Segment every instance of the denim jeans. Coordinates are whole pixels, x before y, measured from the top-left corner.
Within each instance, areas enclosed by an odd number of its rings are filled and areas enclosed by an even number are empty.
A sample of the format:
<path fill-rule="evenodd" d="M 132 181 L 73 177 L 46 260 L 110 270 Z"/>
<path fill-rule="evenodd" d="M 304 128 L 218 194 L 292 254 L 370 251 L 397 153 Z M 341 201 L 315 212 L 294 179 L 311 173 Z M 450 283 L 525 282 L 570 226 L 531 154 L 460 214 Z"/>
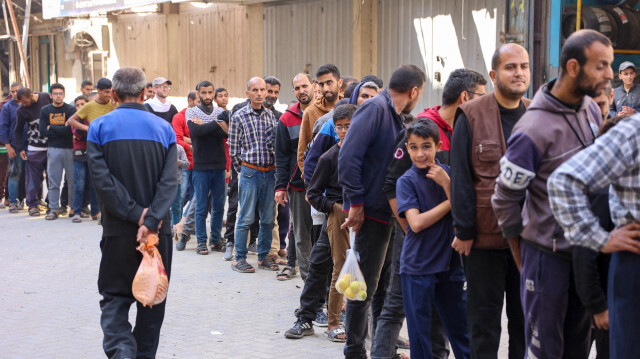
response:
<path fill-rule="evenodd" d="M 61 148 L 49 147 L 47 154 L 47 166 L 49 206 L 51 210 L 57 211 L 60 207 L 60 196 L 62 187 L 63 171 L 67 186 L 73 187 L 74 180 L 73 167 L 73 149 L 69 148 Z M 74 192 L 68 190 L 68 203 L 73 203 Z"/>
<path fill-rule="evenodd" d="M 21 174 L 24 168 L 24 162 L 19 155 L 14 158 L 9 160 L 11 167 L 15 162 L 18 167 L 17 176 L 10 176 L 8 182 L 8 186 L 9 198 L 10 204 L 16 204 L 18 200 L 19 192 L 19 187 Z"/>
<path fill-rule="evenodd" d="M 100 212 L 100 208 L 99 202 L 90 179 L 90 174 L 88 170 L 88 165 L 86 161 L 73 161 L 74 181 L 74 190 L 73 207 L 74 213 L 81 213 L 83 202 L 83 194 L 85 190 L 85 186 L 89 186 L 89 193 L 91 209 L 91 215 L 94 216 Z"/>
<path fill-rule="evenodd" d="M 8 192 L 7 183 L 9 167 L 9 159 L 8 154 L 4 153 L 5 154 L 0 154 L 0 198 L 9 199 Z"/>
<path fill-rule="evenodd" d="M 275 203 L 274 199 L 275 191 L 275 171 L 270 171 L 262 172 L 242 165 L 238 183 L 238 201 L 239 209 L 236 223 L 235 234 L 236 261 L 246 259 L 247 251 L 247 239 L 251 225 L 255 222 L 255 209 L 258 208 L 260 223 L 257 243 L 258 249 L 258 259 L 261 261 L 266 258 L 270 249 L 272 241 L 272 231 L 275 219 Z"/>
<path fill-rule="evenodd" d="M 205 171 L 194 170 L 192 174 L 193 185 L 196 198 L 195 221 L 196 235 L 198 243 L 206 243 L 207 239 L 206 225 L 207 211 L 209 202 L 208 199 L 210 192 L 212 199 L 212 213 L 210 225 L 211 229 L 211 243 L 216 243 L 220 241 L 224 210 L 224 205 L 226 197 L 225 192 L 225 169 L 218 169 L 216 170 L 203 170 Z"/>
<path fill-rule="evenodd" d="M 183 187 L 182 183 L 179 183 L 178 186 L 178 191 L 177 191 L 175 199 L 171 207 L 171 210 L 172 226 L 175 225 L 180 222 L 182 215 L 182 199 L 181 194 L 182 196 L 183 190 L 182 192 Z"/>
<path fill-rule="evenodd" d="M 192 187 L 192 170 L 182 169 L 182 177 L 180 185 L 179 191 L 182 201 L 182 209 L 190 199 L 193 192 Z M 189 198 L 187 198 L 187 194 L 188 190 L 191 190 L 189 194 Z M 185 211 L 182 215 L 184 216 Z"/>

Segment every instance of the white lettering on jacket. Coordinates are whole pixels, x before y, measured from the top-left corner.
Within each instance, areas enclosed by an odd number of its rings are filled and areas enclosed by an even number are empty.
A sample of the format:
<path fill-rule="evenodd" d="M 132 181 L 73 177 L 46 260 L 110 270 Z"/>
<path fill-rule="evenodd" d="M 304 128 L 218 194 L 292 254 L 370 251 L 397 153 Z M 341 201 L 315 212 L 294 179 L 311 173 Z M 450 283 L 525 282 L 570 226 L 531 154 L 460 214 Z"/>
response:
<path fill-rule="evenodd" d="M 500 161 L 501 172 L 500 176 L 501 178 L 501 182 L 507 187 L 514 190 L 521 190 L 527 188 L 531 180 L 535 177 L 535 173 L 519 166 L 511 162 L 504 155 Z"/>

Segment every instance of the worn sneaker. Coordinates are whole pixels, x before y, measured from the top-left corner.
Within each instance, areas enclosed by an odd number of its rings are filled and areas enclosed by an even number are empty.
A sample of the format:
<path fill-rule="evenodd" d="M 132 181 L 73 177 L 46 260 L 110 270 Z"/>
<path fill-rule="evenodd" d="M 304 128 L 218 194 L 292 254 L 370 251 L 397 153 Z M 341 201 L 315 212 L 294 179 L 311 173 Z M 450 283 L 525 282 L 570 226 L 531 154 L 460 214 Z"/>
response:
<path fill-rule="evenodd" d="M 81 211 L 86 214 L 90 214 L 89 215 L 91 214 L 91 210 L 90 210 L 89 206 L 86 206 L 82 208 Z"/>
<path fill-rule="evenodd" d="M 298 318 L 293 327 L 285 332 L 284 335 L 286 338 L 295 339 L 300 339 L 305 336 L 309 336 L 314 334 L 313 323 L 308 322 L 301 318 Z"/>
<path fill-rule="evenodd" d="M 22 201 L 18 201 L 18 210 L 24 210 L 25 208 L 25 202 L 23 199 Z"/>
<path fill-rule="evenodd" d="M 226 245 L 225 252 L 224 257 L 223 255 L 224 260 L 229 261 L 233 258 L 233 255 L 234 243 L 230 242 L 227 242 Z"/>
<path fill-rule="evenodd" d="M 328 327 L 328 315 L 323 311 L 325 310 L 320 310 L 322 311 L 318 311 L 317 314 L 316 318 L 313 322 L 313 324 L 318 326 L 321 327 Z"/>
<path fill-rule="evenodd" d="M 58 215 L 61 216 L 66 216 L 68 214 L 67 209 L 68 208 L 64 207 L 61 206 L 57 211 Z"/>
<path fill-rule="evenodd" d="M 186 247 L 186 243 L 190 240 L 190 236 L 182 233 L 179 235 L 179 239 L 177 243 L 176 244 L 176 250 L 179 251 L 183 251 Z"/>
<path fill-rule="evenodd" d="M 248 246 L 248 251 L 250 252 L 257 253 L 258 249 L 257 251 L 257 246 L 256 242 L 253 243 Z"/>

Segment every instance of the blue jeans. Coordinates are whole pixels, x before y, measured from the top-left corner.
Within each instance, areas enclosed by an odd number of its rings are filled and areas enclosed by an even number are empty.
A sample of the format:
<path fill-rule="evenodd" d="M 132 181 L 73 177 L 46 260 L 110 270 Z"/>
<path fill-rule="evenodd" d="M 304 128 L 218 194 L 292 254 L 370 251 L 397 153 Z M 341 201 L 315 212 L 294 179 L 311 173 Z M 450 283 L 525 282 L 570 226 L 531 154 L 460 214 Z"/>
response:
<path fill-rule="evenodd" d="M 179 183 L 178 186 L 178 191 L 177 191 L 175 199 L 171 207 L 171 216 L 172 226 L 175 225 L 180 222 L 182 215 L 182 201 L 183 187 L 187 187 L 182 185 L 182 183 Z"/>
<path fill-rule="evenodd" d="M 74 185 L 73 207 L 74 213 L 80 214 L 82 209 L 83 195 L 85 186 L 89 186 L 90 195 L 89 193 L 91 214 L 93 216 L 97 215 L 100 211 L 99 201 L 98 200 L 92 184 L 90 180 L 90 174 L 88 170 L 88 165 L 86 161 L 73 161 Z"/>
<path fill-rule="evenodd" d="M 275 192 L 275 171 L 262 172 L 242 165 L 239 176 L 238 187 L 238 200 L 239 210 L 236 223 L 235 234 L 235 239 L 236 261 L 245 260 L 248 251 L 247 246 L 247 239 L 250 227 L 255 222 L 255 209 L 258 208 L 260 220 L 259 232 L 257 241 L 258 251 L 258 259 L 261 261 L 266 258 L 270 249 L 272 240 L 272 230 L 274 225 L 275 215 L 275 204 L 274 200 Z"/>
<path fill-rule="evenodd" d="M 182 174 L 181 185 L 178 192 L 180 195 L 183 202 L 183 208 L 186 202 L 190 201 L 193 190 L 192 187 L 192 174 L 193 170 L 182 169 Z M 186 209 L 182 215 L 184 216 L 186 213 Z M 190 196 L 187 198 L 187 194 Z"/>
<path fill-rule="evenodd" d="M 18 167 L 17 176 L 10 176 L 8 180 L 8 184 L 9 200 L 10 204 L 16 204 L 19 190 L 20 177 L 24 167 L 24 162 L 19 155 L 13 159 L 9 159 L 11 167 L 15 162 Z"/>
<path fill-rule="evenodd" d="M 206 243 L 207 238 L 206 225 L 207 211 L 209 202 L 208 197 L 210 192 L 212 199 L 212 213 L 210 225 L 211 229 L 211 243 L 216 243 L 220 241 L 224 210 L 224 204 L 226 199 L 225 188 L 225 169 L 219 169 L 217 170 L 207 170 L 201 171 L 193 170 L 192 175 L 193 187 L 195 192 L 196 200 L 195 219 L 196 235 L 198 244 Z"/>

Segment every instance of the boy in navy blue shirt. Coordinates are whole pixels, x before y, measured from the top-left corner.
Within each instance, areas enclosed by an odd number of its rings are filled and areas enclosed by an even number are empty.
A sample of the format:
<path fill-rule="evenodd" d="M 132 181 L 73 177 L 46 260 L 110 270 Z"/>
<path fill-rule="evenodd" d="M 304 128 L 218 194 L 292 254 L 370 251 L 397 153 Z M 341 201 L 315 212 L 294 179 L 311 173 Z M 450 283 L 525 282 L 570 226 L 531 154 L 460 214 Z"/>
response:
<path fill-rule="evenodd" d="M 470 358 L 466 313 L 466 293 L 463 288 L 465 279 L 459 254 L 454 252 L 451 247 L 454 236 L 454 229 L 451 215 L 449 167 L 440 163 L 435 156 L 441 146 L 438 126 L 430 121 L 418 121 L 406 129 L 406 146 L 413 165 L 405 174 L 398 179 L 396 191 L 399 216 L 407 219 L 408 223 L 406 236 L 400 259 L 400 270 L 406 315 L 412 358 L 432 358 L 430 334 L 431 326 L 431 309 L 434 305 L 444 325 L 456 358 Z"/>

